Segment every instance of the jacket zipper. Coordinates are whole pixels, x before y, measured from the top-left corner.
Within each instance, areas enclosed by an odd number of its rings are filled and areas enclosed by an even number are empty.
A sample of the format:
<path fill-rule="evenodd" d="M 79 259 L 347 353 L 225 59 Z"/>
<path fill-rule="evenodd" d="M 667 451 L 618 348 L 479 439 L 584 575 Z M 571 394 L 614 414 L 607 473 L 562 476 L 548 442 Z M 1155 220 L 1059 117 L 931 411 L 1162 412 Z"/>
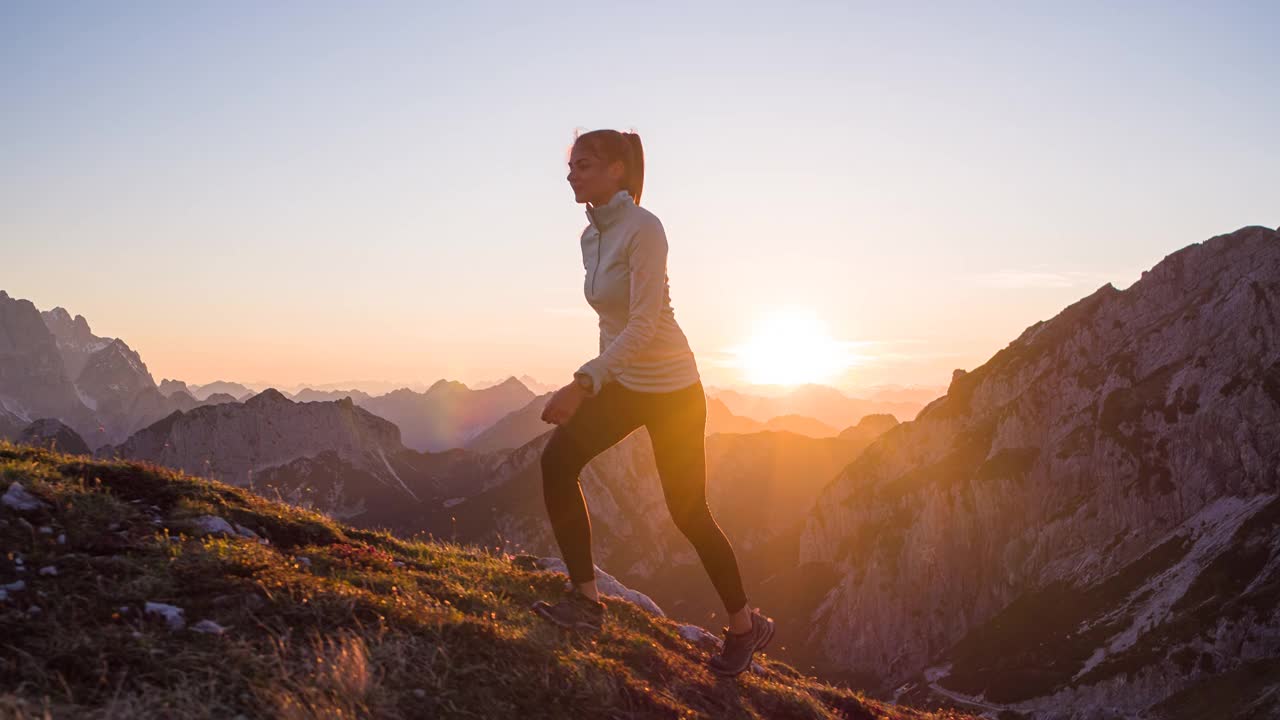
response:
<path fill-rule="evenodd" d="M 594 300 L 595 296 L 594 291 L 594 283 L 599 263 L 602 244 L 602 232 L 598 224 L 596 225 L 597 235 L 597 240 L 596 261 L 595 266 L 593 269 L 591 281 L 591 289 L 592 299 Z"/>

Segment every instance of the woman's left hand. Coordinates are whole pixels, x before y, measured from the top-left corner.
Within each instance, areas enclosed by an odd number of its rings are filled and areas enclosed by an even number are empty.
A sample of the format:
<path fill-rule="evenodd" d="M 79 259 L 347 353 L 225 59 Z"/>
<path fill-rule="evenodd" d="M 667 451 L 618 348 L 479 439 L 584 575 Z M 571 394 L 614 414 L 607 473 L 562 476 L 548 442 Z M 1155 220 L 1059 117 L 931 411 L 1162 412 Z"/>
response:
<path fill-rule="evenodd" d="M 586 395 L 586 391 L 575 382 L 567 385 L 556 391 L 548 401 L 541 415 L 542 421 L 559 425 L 568 421 L 577 410 Z"/>

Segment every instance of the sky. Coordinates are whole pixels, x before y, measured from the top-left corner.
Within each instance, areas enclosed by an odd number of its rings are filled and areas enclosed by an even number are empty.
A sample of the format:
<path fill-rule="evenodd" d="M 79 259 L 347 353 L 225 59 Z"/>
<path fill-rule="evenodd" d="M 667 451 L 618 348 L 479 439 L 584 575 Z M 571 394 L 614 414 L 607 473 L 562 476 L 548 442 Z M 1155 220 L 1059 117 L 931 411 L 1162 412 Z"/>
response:
<path fill-rule="evenodd" d="M 639 132 L 647 150 L 643 204 L 667 229 L 671 301 L 707 385 L 731 386 L 774 377 L 763 369 L 815 375 L 852 393 L 883 384 L 946 386 L 955 368 L 974 369 L 1023 331 L 1108 282 L 1121 289 L 1176 249 L 1249 225 L 1280 226 L 1280 66 L 1273 48 L 1280 15 L 1277 3 L 814 3 L 256 3 L 0 3 L 0 288 L 39 307 L 85 315 L 97 335 L 122 338 L 140 354 L 155 378 L 285 385 L 370 380 L 429 384 L 439 377 L 473 382 L 526 374 L 559 386 L 598 351 L 597 319 L 585 300 L 579 235 L 587 220 L 564 179 L 574 131 L 607 127 Z"/>

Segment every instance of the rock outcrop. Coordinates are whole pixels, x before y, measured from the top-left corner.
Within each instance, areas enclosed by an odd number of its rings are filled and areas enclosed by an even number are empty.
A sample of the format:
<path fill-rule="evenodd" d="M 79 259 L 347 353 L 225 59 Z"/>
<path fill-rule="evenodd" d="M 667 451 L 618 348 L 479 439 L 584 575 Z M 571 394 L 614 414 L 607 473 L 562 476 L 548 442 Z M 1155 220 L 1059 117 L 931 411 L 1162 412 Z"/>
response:
<path fill-rule="evenodd" d="M 836 581 L 812 619 L 810 642 L 831 663 L 877 676 L 889 688 L 905 682 L 954 697 L 980 698 L 990 707 L 1033 712 L 1037 718 L 1092 717 L 1091 711 L 1137 716 L 1176 695 L 1271 662 L 1280 656 L 1280 503 L 1280 233 L 1253 226 L 1173 252 L 1124 292 L 1108 285 L 1026 331 L 981 367 L 955 376 L 946 395 L 930 404 L 916 418 L 885 433 L 824 490 L 803 530 L 800 561 L 827 567 Z M 978 648 L 999 650 L 979 661 Z"/>
<path fill-rule="evenodd" d="M 70 454 L 87 455 L 91 453 L 90 449 L 81 437 L 72 429 L 60 421 L 55 419 L 46 418 L 34 421 L 23 430 L 17 439 L 18 444 L 39 446 Z"/>

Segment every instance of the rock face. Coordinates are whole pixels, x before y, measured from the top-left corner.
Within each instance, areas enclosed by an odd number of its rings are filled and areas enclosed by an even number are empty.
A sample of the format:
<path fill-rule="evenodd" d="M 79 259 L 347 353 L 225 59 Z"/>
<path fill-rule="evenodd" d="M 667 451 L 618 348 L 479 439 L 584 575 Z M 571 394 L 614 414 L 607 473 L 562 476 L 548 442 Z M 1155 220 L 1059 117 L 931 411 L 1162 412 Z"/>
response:
<path fill-rule="evenodd" d="M 201 404 L 188 393 L 171 385 L 167 394 L 158 388 L 141 357 L 122 340 L 114 339 L 88 357 L 76 383 L 80 395 L 94 409 L 101 428 L 95 438 L 98 446 L 121 442 L 138 430 L 166 416 L 176 410 L 189 410 Z"/>
<path fill-rule="evenodd" d="M 269 498 L 281 500 L 368 527 L 384 527 L 409 534 L 424 529 L 423 517 L 449 497 L 466 497 L 477 493 L 507 453 L 489 454 L 456 450 L 440 453 L 418 453 L 402 446 L 398 427 L 354 404 L 349 398 L 330 402 L 295 403 L 271 388 L 245 401 L 203 405 L 172 414 L 132 435 L 120 445 L 100 448 L 97 455 L 145 460 L 194 474 L 248 487 Z M 169 398 L 189 397 L 179 391 Z"/>
<path fill-rule="evenodd" d="M 171 389 L 169 393 L 160 393 L 141 358 L 122 340 L 95 336 L 83 316 L 73 318 L 61 307 L 41 313 L 29 301 L 12 299 L 0 291 L 0 361 L 0 436 L 12 437 L 36 418 L 55 418 L 66 424 L 93 448 L 121 441 L 135 431 L 178 409 L 187 410 L 198 404 L 190 395 Z"/>
<path fill-rule="evenodd" d="M 346 400 L 329 403 L 294 403 L 270 388 L 244 402 L 201 406 L 186 412 L 176 412 L 138 432 L 122 444 L 99 449 L 98 456 L 143 459 L 194 474 L 242 486 L 252 485 L 252 473 L 331 449 L 339 457 L 393 487 L 413 496 L 413 491 L 403 483 L 390 458 L 403 450 L 397 429 L 392 423 L 377 417 Z"/>
<path fill-rule="evenodd" d="M 73 430 L 58 419 L 39 419 L 32 423 L 23 430 L 18 438 L 18 444 L 35 445 L 55 449 L 61 452 L 73 454 L 90 454 L 90 450 L 82 438 Z"/>
<path fill-rule="evenodd" d="M 104 338 L 94 335 L 86 319 L 81 315 L 76 315 L 73 319 L 68 311 L 61 307 L 56 307 L 51 310 L 41 312 L 41 316 L 50 332 L 54 335 L 59 351 L 62 356 L 66 373 L 69 378 L 77 379 L 87 363 L 90 356 L 104 348 L 111 342 L 111 338 Z"/>
<path fill-rule="evenodd" d="M 56 338 L 48 329 L 40 313 L 30 301 L 15 299 L 0 290 L 0 401 L 6 413 L 26 423 L 45 417 L 58 417 L 83 435 L 96 427 L 92 414 L 78 396 L 75 386 L 68 377 Z"/>
<path fill-rule="evenodd" d="M 124 400 L 145 389 L 156 389 L 155 382 L 137 352 L 133 350 L 122 340 L 114 339 L 101 349 L 90 355 L 76 381 L 77 387 L 97 404 L 98 409 L 122 404 Z"/>
<path fill-rule="evenodd" d="M 4 405 L 3 400 L 0 400 L 0 439 L 16 441 L 27 424 L 24 420 L 17 415 L 8 411 Z"/>
<path fill-rule="evenodd" d="M 484 478 L 498 461 L 492 456 L 457 449 L 440 453 L 422 453 L 402 448 L 398 452 L 388 455 L 388 464 L 394 468 L 404 487 L 389 485 L 377 468 L 362 465 L 331 450 L 296 458 L 290 462 L 254 472 L 254 489 L 265 496 L 317 511 L 365 527 L 385 528 L 409 536 L 427 529 L 423 518 L 450 497 L 467 497 L 479 491 Z"/>
<path fill-rule="evenodd" d="M 1123 293 L 1108 284 L 1047 321 L 1035 324 L 981 367 L 955 376 L 946 395 L 875 442 L 824 490 L 803 530 L 800 562 L 826 566 L 837 581 L 811 619 L 810 643 L 831 663 L 879 678 L 887 688 L 981 699 L 985 706 L 1035 712 L 1035 718 L 1137 716 L 1214 683 L 1239 681 L 1230 702 L 1253 702 L 1280 676 L 1280 426 L 1280 233 L 1264 228 L 1248 228 L 1173 252 Z M 1272 677 L 1271 684 L 1246 680 L 1260 674 Z"/>

